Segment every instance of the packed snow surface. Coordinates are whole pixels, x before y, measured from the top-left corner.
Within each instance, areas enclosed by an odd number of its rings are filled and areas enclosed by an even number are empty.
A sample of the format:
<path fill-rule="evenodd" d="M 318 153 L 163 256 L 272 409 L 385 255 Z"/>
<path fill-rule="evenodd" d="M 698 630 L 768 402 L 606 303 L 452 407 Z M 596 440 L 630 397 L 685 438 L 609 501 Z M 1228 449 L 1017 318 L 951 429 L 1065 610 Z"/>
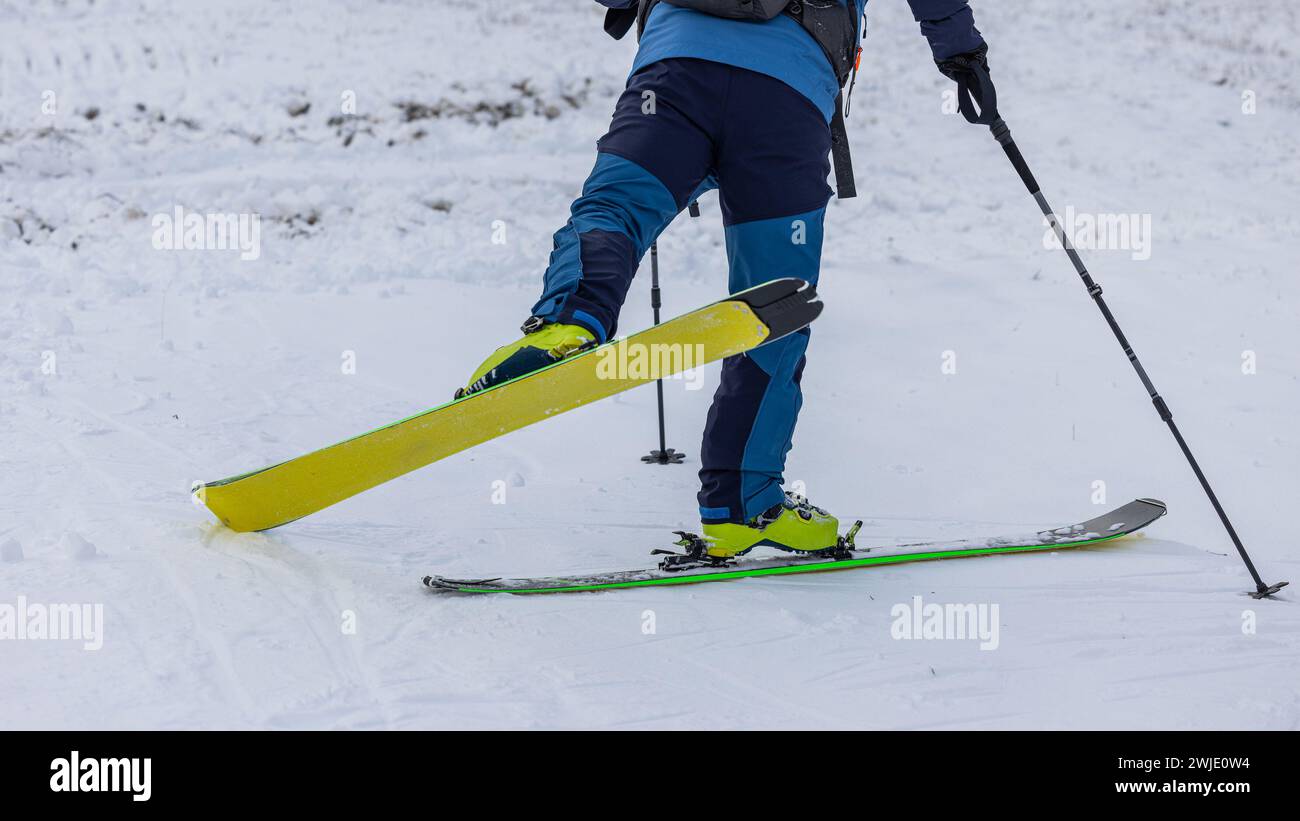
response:
<path fill-rule="evenodd" d="M 684 466 L 647 466 L 638 458 L 657 444 L 654 391 L 647 387 L 513 433 L 268 534 L 234 534 L 189 500 L 189 487 L 295 456 L 443 402 L 490 349 L 512 338 L 535 298 L 551 240 L 589 168 L 635 46 L 605 37 L 595 3 L 549 0 L 520 4 L 337 0 L 300 3 L 70 2 L 0 4 L 0 632 L 19 604 L 100 606 L 102 641 L 0 639 L 0 728 L 1300 728 L 1300 615 L 1293 587 L 1274 601 L 1253 601 L 1245 570 L 1125 358 L 994 141 L 959 118 L 903 0 L 875 0 L 849 121 L 860 197 L 830 204 L 821 292 L 828 307 L 812 333 L 803 412 L 786 479 L 846 521 L 862 517 L 861 544 L 1012 534 L 1084 520 L 1136 497 L 1163 498 L 1171 512 L 1141 537 L 1087 549 L 558 597 L 453 597 L 426 592 L 421 576 L 552 575 L 646 567 L 676 529 L 693 529 L 700 432 L 718 371 L 666 383 L 668 445 L 689 454 Z M 1080 4 L 976 2 L 1004 115 L 1055 209 L 1064 215 L 1137 215 L 1127 247 L 1081 251 L 1269 581 L 1300 578 L 1294 506 L 1300 495 L 1300 208 L 1299 11 L 1291 1 L 1137 0 Z M 659 242 L 666 315 L 682 313 L 726 293 L 718 203 L 709 195 L 702 220 L 677 219 Z M 260 215 L 257 251 L 158 249 L 156 219 L 176 213 Z M 998 640 L 904 638 L 900 626 L 926 605 L 974 605 Z M 634 283 L 621 327 L 649 325 L 647 274 Z"/>

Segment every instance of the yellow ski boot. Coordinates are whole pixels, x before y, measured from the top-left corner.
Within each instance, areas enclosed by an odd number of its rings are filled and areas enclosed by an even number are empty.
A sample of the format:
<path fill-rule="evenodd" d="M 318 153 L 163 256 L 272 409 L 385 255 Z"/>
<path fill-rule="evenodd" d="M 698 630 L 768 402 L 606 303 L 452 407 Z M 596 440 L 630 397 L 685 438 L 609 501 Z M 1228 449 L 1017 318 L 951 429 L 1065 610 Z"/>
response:
<path fill-rule="evenodd" d="M 838 520 L 824 509 L 814 506 L 803 496 L 786 491 L 786 497 L 782 503 L 774 506 L 747 523 L 703 524 L 703 538 L 707 545 L 707 555 L 716 558 L 730 558 L 744 554 L 756 546 L 765 545 L 792 552 L 812 552 L 835 548 L 838 544 Z"/>
<path fill-rule="evenodd" d="M 538 317 L 531 317 L 521 328 L 526 336 L 499 348 L 474 371 L 467 386 L 458 389 L 455 394 L 456 400 L 543 368 L 597 344 L 596 335 L 582 326 L 556 323 L 544 324 Z"/>

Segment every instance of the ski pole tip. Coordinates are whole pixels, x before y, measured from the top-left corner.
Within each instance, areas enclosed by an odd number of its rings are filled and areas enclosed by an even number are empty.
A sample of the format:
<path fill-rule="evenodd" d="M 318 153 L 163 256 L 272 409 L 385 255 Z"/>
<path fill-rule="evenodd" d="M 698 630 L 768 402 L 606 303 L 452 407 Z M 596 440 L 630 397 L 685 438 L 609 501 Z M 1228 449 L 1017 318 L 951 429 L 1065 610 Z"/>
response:
<path fill-rule="evenodd" d="M 1253 598 L 1258 599 L 1270 598 L 1284 587 L 1288 585 L 1289 581 L 1283 581 L 1270 585 L 1265 585 L 1261 583 L 1255 591 L 1248 594 Z"/>

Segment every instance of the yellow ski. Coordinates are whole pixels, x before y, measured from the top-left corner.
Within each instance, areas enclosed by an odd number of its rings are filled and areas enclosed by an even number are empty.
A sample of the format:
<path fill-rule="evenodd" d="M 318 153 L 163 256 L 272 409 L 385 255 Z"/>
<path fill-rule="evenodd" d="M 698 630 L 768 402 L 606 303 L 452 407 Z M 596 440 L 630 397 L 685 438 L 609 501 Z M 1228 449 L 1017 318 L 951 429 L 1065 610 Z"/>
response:
<path fill-rule="evenodd" d="M 822 311 L 814 288 L 800 279 L 776 279 L 620 340 L 612 341 L 518 378 L 450 402 L 342 442 L 275 465 L 195 487 L 194 493 L 227 526 L 240 532 L 265 530 L 289 523 L 438 460 L 549 417 L 675 373 L 745 351 L 805 327 Z"/>

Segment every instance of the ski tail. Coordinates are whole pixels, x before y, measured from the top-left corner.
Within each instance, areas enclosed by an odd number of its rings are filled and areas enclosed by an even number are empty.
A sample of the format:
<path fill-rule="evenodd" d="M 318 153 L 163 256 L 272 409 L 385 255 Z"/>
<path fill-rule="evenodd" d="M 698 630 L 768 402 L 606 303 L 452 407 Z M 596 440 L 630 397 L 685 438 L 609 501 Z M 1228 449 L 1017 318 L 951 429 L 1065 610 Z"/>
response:
<path fill-rule="evenodd" d="M 764 339 L 763 344 L 774 341 L 809 325 L 820 315 L 824 307 L 813 284 L 794 278 L 786 278 L 769 282 L 755 288 L 734 295 L 729 299 L 747 304 L 768 329 L 768 336 Z"/>

